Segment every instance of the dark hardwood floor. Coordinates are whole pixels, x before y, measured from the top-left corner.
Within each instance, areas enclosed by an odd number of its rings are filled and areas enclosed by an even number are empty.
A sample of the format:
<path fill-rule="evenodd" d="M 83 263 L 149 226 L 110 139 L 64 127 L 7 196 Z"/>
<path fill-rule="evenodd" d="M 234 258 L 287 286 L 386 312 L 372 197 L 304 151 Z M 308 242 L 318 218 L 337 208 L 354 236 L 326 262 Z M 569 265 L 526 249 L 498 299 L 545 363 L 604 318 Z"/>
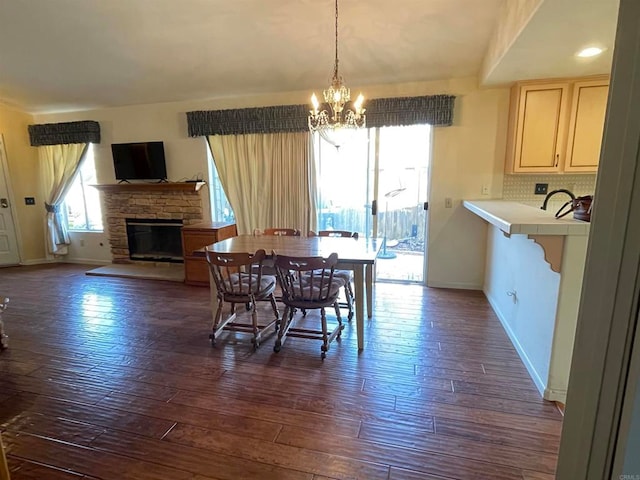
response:
<path fill-rule="evenodd" d="M 374 318 L 365 325 L 365 351 L 357 354 L 355 324 L 347 324 L 340 341 L 333 343 L 324 362 L 320 357 L 320 341 L 289 338 L 278 355 L 272 352 L 273 337 L 269 337 L 255 353 L 247 334 L 226 333 L 214 349 L 209 344 L 210 314 L 208 289 L 163 281 L 86 276 L 87 265 L 52 265 L 0 269 L 0 294 L 12 298 L 4 317 L 10 348 L 0 354 L 0 427 L 7 451 L 12 480 L 149 479 L 235 480 L 240 479 L 379 479 L 406 480 L 429 479 L 551 480 L 554 476 L 562 419 L 554 404 L 542 400 L 482 293 L 380 283 L 376 285 Z M 319 318 L 310 312 L 307 322 Z"/>

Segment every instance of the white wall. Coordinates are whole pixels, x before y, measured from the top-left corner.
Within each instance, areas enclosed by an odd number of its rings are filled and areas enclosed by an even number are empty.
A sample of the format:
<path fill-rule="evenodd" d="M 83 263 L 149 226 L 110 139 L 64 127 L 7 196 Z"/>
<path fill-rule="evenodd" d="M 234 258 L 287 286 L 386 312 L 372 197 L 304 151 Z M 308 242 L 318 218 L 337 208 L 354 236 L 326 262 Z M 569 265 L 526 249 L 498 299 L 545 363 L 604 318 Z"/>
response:
<path fill-rule="evenodd" d="M 486 223 L 463 207 L 461 203 L 464 199 L 502 198 L 503 179 L 509 95 L 508 89 L 477 90 L 468 85 L 460 85 L 461 95 L 457 101 L 453 127 L 435 128 L 431 184 L 429 227 L 428 266 L 428 286 L 440 287 L 482 289 L 486 247 Z M 446 197 L 452 198 L 453 208 L 445 208 Z M 488 195 L 482 196 L 482 186 L 488 186 Z"/>
<path fill-rule="evenodd" d="M 508 239 L 497 226 L 489 225 L 487 264 L 484 292 L 542 395 L 548 387 L 560 280 L 560 274 L 552 271 L 544 258 L 544 252 L 541 246 L 528 239 L 527 235 L 512 235 Z M 508 296 L 508 292 L 516 293 Z"/>
<path fill-rule="evenodd" d="M 441 94 L 457 95 L 453 127 L 436 127 L 434 134 L 429 216 L 428 277 L 429 285 L 481 289 L 484 271 L 485 225 L 461 206 L 461 199 L 480 197 L 483 185 L 489 186 L 490 197 L 499 198 L 502 194 L 503 172 L 509 93 L 507 88 L 479 90 L 475 77 L 443 81 L 362 87 L 364 94 L 370 98 Z M 115 181 L 110 148 L 111 143 L 160 140 L 165 144 L 168 178 L 173 182 L 200 174 L 206 177 L 207 167 L 206 146 L 202 138 L 188 138 L 185 112 L 189 111 L 303 103 L 308 103 L 310 91 L 258 96 L 132 106 L 88 111 L 41 115 L 35 117 L 36 123 L 93 120 L 101 122 L 102 142 L 95 151 L 99 183 L 111 183 Z M 68 261 L 107 261 L 108 241 L 105 234 L 83 234 L 85 247 L 73 246 Z M 453 198 L 453 209 L 444 209 L 444 197 Z M 208 214 L 209 205 L 205 201 Z"/>

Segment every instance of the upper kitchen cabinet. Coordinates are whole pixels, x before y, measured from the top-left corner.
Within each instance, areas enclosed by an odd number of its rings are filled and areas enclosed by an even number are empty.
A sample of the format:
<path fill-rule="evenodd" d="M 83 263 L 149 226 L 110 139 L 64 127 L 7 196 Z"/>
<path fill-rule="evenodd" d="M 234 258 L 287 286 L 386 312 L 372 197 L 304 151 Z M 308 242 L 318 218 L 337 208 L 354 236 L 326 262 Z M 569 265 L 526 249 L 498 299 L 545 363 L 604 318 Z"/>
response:
<path fill-rule="evenodd" d="M 572 104 L 564 170 L 568 172 L 595 172 L 598 167 L 606 110 L 609 84 L 608 80 L 598 80 L 594 81 L 587 81 L 575 82 L 573 86 Z"/>
<path fill-rule="evenodd" d="M 603 129 L 608 89 L 608 78 L 593 78 L 588 80 L 570 80 L 559 82 L 541 81 L 516 84 L 512 89 L 509 128 L 505 167 L 507 173 L 550 173 L 573 172 L 593 172 L 597 170 Z"/>

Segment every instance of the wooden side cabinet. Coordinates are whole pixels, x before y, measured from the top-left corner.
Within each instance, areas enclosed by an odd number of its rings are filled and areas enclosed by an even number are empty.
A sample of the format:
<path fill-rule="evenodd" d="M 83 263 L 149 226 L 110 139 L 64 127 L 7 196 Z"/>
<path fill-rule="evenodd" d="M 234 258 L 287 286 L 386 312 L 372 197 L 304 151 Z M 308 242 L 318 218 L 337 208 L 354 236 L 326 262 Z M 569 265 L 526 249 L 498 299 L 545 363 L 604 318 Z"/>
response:
<path fill-rule="evenodd" d="M 183 250 L 185 270 L 185 283 L 190 285 L 205 286 L 209 286 L 209 272 L 207 263 L 205 258 L 201 256 L 197 257 L 193 255 L 193 252 L 206 246 L 237 235 L 236 225 L 232 223 L 214 222 L 204 222 L 204 223 L 182 226 L 182 232 Z"/>

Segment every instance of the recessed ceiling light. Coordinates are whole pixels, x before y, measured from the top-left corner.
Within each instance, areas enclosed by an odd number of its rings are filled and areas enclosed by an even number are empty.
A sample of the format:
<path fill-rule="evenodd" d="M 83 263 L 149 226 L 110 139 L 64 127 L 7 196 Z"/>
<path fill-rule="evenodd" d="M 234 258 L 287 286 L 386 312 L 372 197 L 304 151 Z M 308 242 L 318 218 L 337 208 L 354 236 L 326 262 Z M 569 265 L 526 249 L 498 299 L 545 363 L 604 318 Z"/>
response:
<path fill-rule="evenodd" d="M 592 57 L 600 54 L 605 50 L 604 48 L 594 47 L 587 47 L 589 48 L 585 48 L 577 53 L 578 58 L 579 57 Z"/>

